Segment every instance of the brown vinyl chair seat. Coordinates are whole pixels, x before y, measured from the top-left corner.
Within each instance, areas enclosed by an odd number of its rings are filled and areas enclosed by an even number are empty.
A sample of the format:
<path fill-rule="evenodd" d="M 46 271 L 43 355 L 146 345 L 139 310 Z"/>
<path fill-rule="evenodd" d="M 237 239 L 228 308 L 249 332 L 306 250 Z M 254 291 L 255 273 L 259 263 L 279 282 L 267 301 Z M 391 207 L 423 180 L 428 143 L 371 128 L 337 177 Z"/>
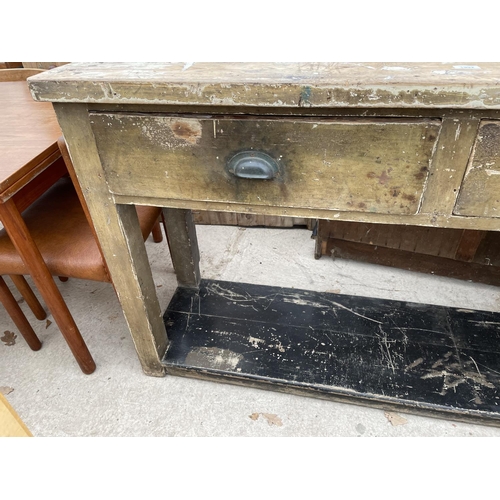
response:
<path fill-rule="evenodd" d="M 107 282 L 111 282 L 98 245 L 70 177 L 63 177 L 43 195 L 21 214 L 51 274 L 57 276 Z M 3 228 L 0 232 L 0 275 L 28 275 L 29 272 Z M 157 207 L 138 206 L 137 211 L 144 240 L 148 237 L 161 214 L 161 209 Z"/>

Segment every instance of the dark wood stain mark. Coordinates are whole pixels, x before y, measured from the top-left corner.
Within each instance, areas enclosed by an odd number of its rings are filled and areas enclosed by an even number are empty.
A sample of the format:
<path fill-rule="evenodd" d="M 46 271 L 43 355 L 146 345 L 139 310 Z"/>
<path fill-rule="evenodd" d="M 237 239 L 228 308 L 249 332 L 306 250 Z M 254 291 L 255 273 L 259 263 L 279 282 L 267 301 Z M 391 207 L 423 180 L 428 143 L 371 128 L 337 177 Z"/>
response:
<path fill-rule="evenodd" d="M 402 196 L 402 198 L 412 203 L 415 203 L 417 200 L 416 196 L 404 193 Z"/>
<path fill-rule="evenodd" d="M 422 180 L 426 178 L 428 169 L 426 168 L 428 167 L 422 167 L 419 173 L 414 174 L 415 179 L 420 180 Z"/>
<path fill-rule="evenodd" d="M 379 183 L 383 185 L 386 185 L 387 183 L 391 178 L 389 175 L 389 174 L 392 169 L 388 169 L 383 171 L 379 178 Z"/>
<path fill-rule="evenodd" d="M 182 139 L 193 144 L 197 142 L 201 136 L 201 128 L 199 129 L 192 128 L 190 124 L 182 121 L 177 121 L 172 124 L 171 128 L 173 133 L 176 138 Z"/>
<path fill-rule="evenodd" d="M 392 168 L 387 169 L 389 170 L 385 170 L 379 175 L 374 172 L 369 172 L 367 175 L 368 178 L 373 179 L 378 179 L 380 185 L 386 185 L 391 179 L 390 175 L 389 175 L 392 170 Z"/>

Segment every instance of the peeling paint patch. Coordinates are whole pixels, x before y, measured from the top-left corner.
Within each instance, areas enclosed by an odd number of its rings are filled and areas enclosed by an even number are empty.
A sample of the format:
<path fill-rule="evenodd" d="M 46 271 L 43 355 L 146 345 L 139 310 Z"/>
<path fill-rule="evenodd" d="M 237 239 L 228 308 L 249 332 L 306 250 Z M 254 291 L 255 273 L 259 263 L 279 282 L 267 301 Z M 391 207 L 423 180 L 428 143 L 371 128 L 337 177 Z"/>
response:
<path fill-rule="evenodd" d="M 320 303 L 320 302 L 315 301 L 311 301 L 298 296 L 292 296 L 288 297 L 284 297 L 282 302 L 288 303 L 292 303 L 297 305 L 308 306 L 318 308 L 324 308 L 329 309 L 330 307 L 329 305 Z"/>
<path fill-rule="evenodd" d="M 465 69 L 478 70 L 482 69 L 478 66 L 476 65 L 456 65 L 452 67 L 456 69 Z"/>
<path fill-rule="evenodd" d="M 235 370 L 239 362 L 243 359 L 242 355 L 235 353 L 227 349 L 204 347 L 198 347 L 189 353 L 186 358 L 186 364 L 210 369 L 223 370 Z"/>
<path fill-rule="evenodd" d="M 391 66 L 385 66 L 381 68 L 383 69 L 381 70 L 390 71 L 408 71 L 411 69 L 407 67 Z"/>
<path fill-rule="evenodd" d="M 421 357 L 417 359 L 409 365 L 407 367 L 405 370 L 406 371 L 410 370 L 416 367 L 422 363 L 424 361 L 422 357 Z"/>
<path fill-rule="evenodd" d="M 500 175 L 500 171 L 489 169 L 485 169 L 485 173 L 489 176 L 496 175 Z"/>
<path fill-rule="evenodd" d="M 254 298 L 248 295 L 244 295 L 225 288 L 217 284 L 213 284 L 208 287 L 209 292 L 224 298 L 234 303 L 236 303 L 241 307 L 249 307 L 255 310 L 254 302 Z"/>
<path fill-rule="evenodd" d="M 491 389 L 495 389 L 495 385 L 490 382 L 484 374 L 480 371 L 476 362 L 473 358 L 469 356 L 470 360 L 460 360 L 457 354 L 450 351 L 436 361 L 426 372 L 421 379 L 442 378 L 442 387 L 439 394 L 444 395 L 462 384 L 467 384 L 472 387 L 480 403 L 479 391 L 482 386 Z"/>
<path fill-rule="evenodd" d="M 249 337 L 249 342 L 253 347 L 258 348 L 259 346 L 259 344 L 263 344 L 265 341 L 262 339 L 257 338 L 250 336 Z"/>

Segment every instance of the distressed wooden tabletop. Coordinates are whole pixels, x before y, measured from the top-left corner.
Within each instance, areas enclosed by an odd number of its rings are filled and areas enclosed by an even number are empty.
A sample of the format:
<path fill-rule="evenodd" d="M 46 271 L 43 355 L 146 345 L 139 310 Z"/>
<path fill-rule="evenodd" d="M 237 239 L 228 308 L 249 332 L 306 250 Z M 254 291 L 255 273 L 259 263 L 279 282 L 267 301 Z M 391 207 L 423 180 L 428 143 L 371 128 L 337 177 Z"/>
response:
<path fill-rule="evenodd" d="M 72 63 L 32 77 L 29 82 L 33 98 L 40 101 L 136 104 L 154 104 L 295 107 L 375 107 L 464 108 L 477 109 L 500 108 L 500 63 L 208 63 Z"/>
<path fill-rule="evenodd" d="M 10 187 L 25 175 L 31 172 L 41 164 L 42 160 L 58 150 L 57 140 L 61 133 L 53 108 L 50 104 L 35 103 L 31 98 L 26 82 L 0 82 L 0 107 L 1 111 L 0 120 L 0 192 Z"/>

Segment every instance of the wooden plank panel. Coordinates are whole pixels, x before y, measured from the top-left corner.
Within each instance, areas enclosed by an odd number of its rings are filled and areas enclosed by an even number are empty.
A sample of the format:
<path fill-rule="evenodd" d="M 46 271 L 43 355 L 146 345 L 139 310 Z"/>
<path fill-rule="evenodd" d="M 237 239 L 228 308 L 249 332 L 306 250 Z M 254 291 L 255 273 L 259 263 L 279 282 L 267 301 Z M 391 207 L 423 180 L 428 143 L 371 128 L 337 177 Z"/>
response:
<path fill-rule="evenodd" d="M 464 261 L 469 262 L 473 261 L 480 245 L 486 234 L 486 231 L 468 231 L 464 230 L 455 256 L 456 259 Z"/>
<path fill-rule="evenodd" d="M 460 229 L 447 229 L 384 224 L 370 224 L 319 220 L 319 236 L 323 239 L 336 239 L 406 251 L 451 258 L 455 258 L 464 231 Z"/>
<path fill-rule="evenodd" d="M 482 262 L 465 262 L 453 259 L 431 255 L 422 254 L 378 246 L 373 246 L 336 239 L 328 239 L 323 242 L 322 255 L 328 255 L 334 257 L 403 269 L 410 271 L 436 275 L 495 286 L 500 286 L 500 259 L 496 259 L 496 265 L 486 265 Z"/>
<path fill-rule="evenodd" d="M 479 245 L 476 254 L 474 258 L 474 262 L 488 266 L 496 266 L 500 267 L 500 232 L 492 232 L 490 231 L 485 234 L 484 238 Z"/>
<path fill-rule="evenodd" d="M 444 234 L 438 230 L 432 230 L 436 228 L 420 228 L 415 237 L 414 253 L 433 255 L 439 255 L 444 250 L 442 247 L 443 240 L 446 240 L 446 233 Z M 409 228 L 409 233 L 411 230 Z"/>
<path fill-rule="evenodd" d="M 231 212 L 219 212 L 197 211 L 193 211 L 193 219 L 195 224 L 232 225 L 238 225 L 238 214 Z"/>
<path fill-rule="evenodd" d="M 248 214 L 240 214 L 232 212 L 217 212 L 193 211 L 193 219 L 196 224 L 223 225 L 259 226 L 270 227 L 283 227 L 304 226 L 308 226 L 308 220 L 301 218 L 291 218 L 283 217 Z"/>

